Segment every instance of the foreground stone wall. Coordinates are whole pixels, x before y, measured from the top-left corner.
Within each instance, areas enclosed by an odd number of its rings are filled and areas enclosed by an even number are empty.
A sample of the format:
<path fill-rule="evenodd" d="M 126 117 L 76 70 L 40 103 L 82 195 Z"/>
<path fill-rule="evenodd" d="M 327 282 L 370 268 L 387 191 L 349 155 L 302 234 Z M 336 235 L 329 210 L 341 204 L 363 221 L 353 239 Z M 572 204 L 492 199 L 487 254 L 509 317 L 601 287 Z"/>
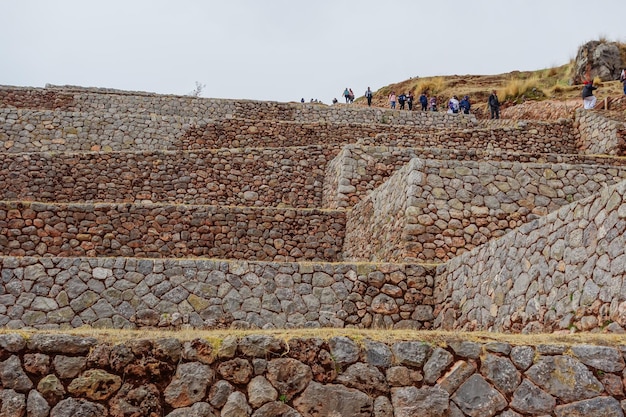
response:
<path fill-rule="evenodd" d="M 575 121 L 580 132 L 579 147 L 582 152 L 589 154 L 604 154 L 622 156 L 626 155 L 626 124 L 622 121 L 614 120 L 607 116 L 606 112 L 598 111 L 591 111 L 580 109 L 575 112 Z"/>
<path fill-rule="evenodd" d="M 225 328 L 370 327 L 419 329 L 432 327 L 434 268 L 414 265 L 326 263 L 277 263 L 213 260 L 179 260 L 169 259 L 0 257 L 2 280 L 0 287 L 0 326 L 17 329 L 28 327 L 51 329 L 78 327 L 85 325 L 110 328 L 187 327 L 198 329 Z"/>
<path fill-rule="evenodd" d="M 322 210 L 144 204 L 57 204 L 18 202 L 0 202 L 0 250 L 3 255 L 24 256 L 127 256 L 159 258 L 193 257 L 197 256 L 236 259 L 291 261 L 323 260 L 335 261 L 340 259 L 346 220 L 344 212 Z"/>
<path fill-rule="evenodd" d="M 597 166 L 558 164 L 526 164 L 504 161 L 487 161 L 483 162 L 415 159 L 357 205 L 349 216 L 344 247 L 344 259 L 433 262 L 443 262 L 500 236 L 515 228 L 577 200 L 590 196 L 606 186 L 626 179 L 626 170 L 610 166 Z"/>
<path fill-rule="evenodd" d="M 114 344 L 93 338 L 58 334 L 34 334 L 27 339 L 18 334 L 0 335 L 1 357 L 1 414 L 9 416 L 63 417 L 190 416 L 208 417 L 227 416 L 269 417 L 274 416 L 437 417 L 490 416 L 623 417 L 625 408 L 623 378 L 625 346 L 557 345 L 513 345 L 503 342 L 480 343 L 453 339 L 444 348 L 413 339 L 387 343 L 367 339 L 356 342 L 347 337 L 281 339 L 262 334 L 225 338 L 219 347 L 199 338 L 184 342 L 175 338 L 141 339 Z"/>
<path fill-rule="evenodd" d="M 48 202 L 145 202 L 248 206 L 321 207 L 324 173 L 327 163 L 339 152 L 338 148 L 309 146 L 296 148 L 264 149 L 229 149 L 182 152 L 166 151 L 110 153 L 95 152 L 79 153 L 56 153 L 0 154 L 0 183 L 5 184 L 0 191 L 0 200 L 30 200 Z"/>
<path fill-rule="evenodd" d="M 438 270 L 438 285 L 440 289 L 438 303 L 441 308 L 438 325 L 445 328 L 524 332 L 564 330 L 574 328 L 585 331 L 609 326 L 620 331 L 626 326 L 626 182 L 621 182 L 585 199 L 574 203 L 524 225 L 501 238 L 451 260 Z"/>

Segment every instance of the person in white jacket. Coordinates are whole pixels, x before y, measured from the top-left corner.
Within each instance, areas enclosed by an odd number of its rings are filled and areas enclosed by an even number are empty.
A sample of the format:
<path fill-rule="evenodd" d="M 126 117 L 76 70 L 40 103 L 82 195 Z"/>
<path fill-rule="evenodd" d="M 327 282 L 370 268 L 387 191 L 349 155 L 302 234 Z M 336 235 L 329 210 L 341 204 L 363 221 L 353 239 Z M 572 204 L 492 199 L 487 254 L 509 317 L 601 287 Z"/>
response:
<path fill-rule="evenodd" d="M 455 114 L 459 113 L 459 101 L 456 95 L 454 95 L 449 101 L 448 106 L 448 110 L 447 112 L 451 114 L 453 113 Z"/>

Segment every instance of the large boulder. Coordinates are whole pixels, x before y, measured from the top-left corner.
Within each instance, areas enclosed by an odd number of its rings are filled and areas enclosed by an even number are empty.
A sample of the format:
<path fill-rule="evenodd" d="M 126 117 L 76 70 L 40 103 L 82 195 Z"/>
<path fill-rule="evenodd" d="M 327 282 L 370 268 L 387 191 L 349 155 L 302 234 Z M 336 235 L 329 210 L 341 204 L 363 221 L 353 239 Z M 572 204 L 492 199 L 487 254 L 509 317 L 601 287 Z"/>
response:
<path fill-rule="evenodd" d="M 621 68 L 623 64 L 621 61 L 620 50 L 617 43 L 613 42 L 594 41 L 590 41 L 579 48 L 574 65 L 574 72 L 571 79 L 571 84 L 581 84 L 590 79 L 598 77 L 603 81 L 610 81 L 619 79 Z"/>

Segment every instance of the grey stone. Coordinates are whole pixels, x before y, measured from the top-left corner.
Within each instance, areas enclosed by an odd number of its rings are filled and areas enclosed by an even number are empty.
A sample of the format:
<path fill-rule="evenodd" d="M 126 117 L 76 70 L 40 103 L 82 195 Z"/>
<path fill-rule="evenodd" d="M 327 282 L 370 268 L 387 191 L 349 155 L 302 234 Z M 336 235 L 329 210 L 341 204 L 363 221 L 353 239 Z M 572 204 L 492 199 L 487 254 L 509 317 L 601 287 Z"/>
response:
<path fill-rule="evenodd" d="M 53 408 L 50 413 L 50 417 L 104 417 L 108 416 L 108 413 L 104 406 L 82 399 L 68 398 L 61 401 L 55 406 Z"/>
<path fill-rule="evenodd" d="M 420 389 L 411 385 L 410 387 L 392 388 L 391 393 L 391 401 L 394 409 L 395 417 L 412 417 L 416 416 L 425 417 L 437 417 L 446 415 L 449 408 L 449 396 L 446 391 L 437 386 L 433 387 L 424 387 Z"/>
<path fill-rule="evenodd" d="M 490 342 L 486 344 L 485 345 L 485 350 L 495 353 L 500 353 L 505 355 L 509 355 L 511 348 L 510 344 L 503 342 Z"/>
<path fill-rule="evenodd" d="M 347 337 L 341 336 L 333 337 L 329 340 L 330 353 L 334 360 L 339 366 L 343 366 L 353 364 L 359 359 L 360 349 L 358 345 L 352 340 Z"/>
<path fill-rule="evenodd" d="M 1 404 L 0 411 L 0 416 L 13 417 L 20 417 L 25 416 L 26 412 L 26 396 L 11 389 L 0 389 L 0 400 Z"/>
<path fill-rule="evenodd" d="M 393 406 L 391 402 L 387 396 L 379 396 L 375 398 L 373 406 L 373 413 L 372 417 L 394 417 L 393 412 Z"/>
<path fill-rule="evenodd" d="M 179 340 L 175 338 L 159 338 L 154 341 L 154 345 L 153 349 L 155 356 L 160 359 L 170 362 L 176 363 L 180 360 L 182 353 L 182 346 Z"/>
<path fill-rule="evenodd" d="M 80 374 L 85 368 L 87 362 L 86 357 L 70 357 L 61 355 L 57 355 L 53 360 L 53 364 L 57 375 L 62 379 L 74 378 Z"/>
<path fill-rule="evenodd" d="M 230 394 L 224 406 L 221 411 L 221 416 L 238 417 L 249 417 L 252 412 L 251 406 L 247 403 L 245 395 L 240 392 L 236 391 Z"/>
<path fill-rule="evenodd" d="M 525 379 L 514 392 L 510 405 L 513 408 L 521 413 L 534 415 L 543 414 L 550 414 L 556 405 L 556 400 L 554 397 L 542 390 L 527 379 Z"/>
<path fill-rule="evenodd" d="M 28 341 L 28 346 L 29 350 L 44 353 L 58 353 L 67 355 L 88 353 L 91 348 L 97 344 L 97 339 L 88 337 L 84 337 L 61 334 L 57 335 L 51 334 L 34 334 Z"/>
<path fill-rule="evenodd" d="M 448 366 L 453 362 L 453 355 L 444 349 L 438 347 L 433 350 L 431 355 L 424 365 L 423 369 L 424 373 L 424 380 L 426 383 L 431 385 L 435 383 Z"/>
<path fill-rule="evenodd" d="M 26 411 L 28 417 L 47 417 L 50 412 L 50 407 L 47 401 L 43 397 L 40 393 L 35 390 L 31 390 L 28 395 L 26 402 Z"/>
<path fill-rule="evenodd" d="M 204 402 L 198 402 L 189 407 L 186 407 L 175 409 L 165 417 L 218 417 L 213 411 L 211 407 L 208 403 Z"/>
<path fill-rule="evenodd" d="M 387 345 L 383 343 L 370 340 L 366 340 L 364 344 L 363 351 L 364 356 L 367 363 L 371 365 L 376 367 L 387 368 L 391 366 L 392 360 L 392 353 L 390 349 Z"/>
<path fill-rule="evenodd" d="M 266 378 L 260 375 L 253 378 L 247 386 L 248 400 L 251 406 L 256 409 L 266 403 L 274 401 L 278 398 L 278 393 Z"/>
<path fill-rule="evenodd" d="M 56 375 L 51 374 L 46 376 L 40 380 L 37 386 L 37 390 L 49 403 L 54 404 L 64 397 L 65 393 L 65 389 L 63 385 Z"/>
<path fill-rule="evenodd" d="M 176 408 L 185 407 L 201 400 L 205 396 L 207 388 L 214 378 L 214 371 L 208 366 L 198 362 L 187 362 L 179 365 L 172 381 L 165 389 L 163 395 L 166 402 Z"/>
<path fill-rule="evenodd" d="M 604 387 L 582 363 L 575 359 L 568 356 L 542 356 L 539 361 L 526 371 L 525 375 L 534 383 L 550 394 L 559 398 L 565 402 L 569 402 L 596 397 L 603 392 Z"/>
<path fill-rule="evenodd" d="M 451 398 L 461 410 L 466 414 L 472 417 L 492 417 L 498 412 L 503 410 L 507 405 L 506 399 L 496 390 L 489 385 L 481 375 L 474 374 L 463 383 L 457 390 Z"/>
<path fill-rule="evenodd" d="M 579 360 L 585 364 L 601 371 L 613 373 L 622 371 L 625 367 L 624 360 L 620 352 L 615 348 L 604 346 L 582 345 L 576 345 L 571 348 L 572 352 Z"/>
<path fill-rule="evenodd" d="M 217 408 L 222 408 L 226 402 L 231 393 L 235 391 L 235 387 L 228 382 L 224 380 L 220 380 L 211 386 L 208 397 L 211 405 Z"/>
<path fill-rule="evenodd" d="M 306 388 L 299 397 L 295 399 L 293 403 L 296 410 L 304 416 L 314 415 L 315 416 L 330 416 L 334 413 L 341 416 L 362 417 L 371 417 L 373 410 L 373 400 L 363 392 L 340 385 L 331 384 L 325 385 L 312 381 Z"/>
<path fill-rule="evenodd" d="M 25 393 L 33 388 L 33 383 L 26 374 L 23 369 L 19 357 L 12 355 L 7 359 L 0 363 L 0 379 L 2 383 L 2 387 L 6 389 L 11 389 L 16 391 Z"/>
<path fill-rule="evenodd" d="M 1 348 L 11 353 L 17 353 L 24 349 L 26 345 L 26 341 L 21 335 L 13 333 L 4 334 L 0 335 L 0 348 Z"/>
<path fill-rule="evenodd" d="M 477 359 L 479 358 L 481 351 L 481 345 L 477 343 L 468 341 L 456 341 L 449 344 L 454 351 L 456 355 L 464 358 Z"/>
<path fill-rule="evenodd" d="M 432 348 L 426 343 L 415 341 L 403 341 L 401 342 L 397 342 L 392 345 L 392 350 L 397 364 L 402 365 L 416 367 L 421 367 L 426 360 Z"/>
<path fill-rule="evenodd" d="M 533 362 L 534 356 L 534 351 L 532 347 L 528 346 L 516 346 L 511 349 L 510 358 L 511 360 L 517 368 L 523 371 L 527 370 L 531 366 Z"/>
<path fill-rule="evenodd" d="M 385 378 L 385 377 L 376 367 L 359 362 L 349 366 L 347 370 L 338 376 L 337 381 L 348 387 L 357 389 L 365 392 L 379 394 L 385 394 L 389 392 L 389 387 Z"/>
<path fill-rule="evenodd" d="M 597 397 L 594 398 L 557 406 L 554 411 L 556 417 L 624 417 L 624 413 L 622 409 L 619 401 L 612 397 Z"/>
<path fill-rule="evenodd" d="M 276 337 L 268 335 L 255 334 L 257 335 L 249 335 L 240 339 L 238 345 L 240 352 L 246 356 L 258 358 L 268 358 L 278 356 L 285 350 L 286 346 L 284 341 Z"/>
<path fill-rule="evenodd" d="M 267 403 L 262 406 L 255 411 L 252 415 L 252 417 L 302 417 L 302 415 L 292 408 L 286 404 L 282 402 L 278 401 Z"/>
<path fill-rule="evenodd" d="M 521 381 L 521 375 L 511 361 L 507 358 L 501 357 L 492 354 L 488 354 L 482 361 L 480 371 L 483 376 L 493 383 L 496 388 L 503 393 L 510 394 L 517 388 Z"/>

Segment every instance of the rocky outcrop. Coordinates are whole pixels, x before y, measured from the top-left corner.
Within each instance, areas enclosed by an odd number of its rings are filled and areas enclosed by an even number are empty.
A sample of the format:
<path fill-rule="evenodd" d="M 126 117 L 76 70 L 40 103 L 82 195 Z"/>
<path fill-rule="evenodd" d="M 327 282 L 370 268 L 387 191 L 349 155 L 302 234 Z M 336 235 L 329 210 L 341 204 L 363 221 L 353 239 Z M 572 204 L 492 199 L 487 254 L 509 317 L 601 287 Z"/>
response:
<path fill-rule="evenodd" d="M 604 81 L 610 81 L 619 79 L 620 72 L 624 65 L 621 61 L 620 50 L 617 43 L 601 41 L 590 41 L 580 47 L 575 58 L 574 71 L 571 81 L 572 84 L 581 84 L 588 80 L 592 80 L 597 77 Z"/>

